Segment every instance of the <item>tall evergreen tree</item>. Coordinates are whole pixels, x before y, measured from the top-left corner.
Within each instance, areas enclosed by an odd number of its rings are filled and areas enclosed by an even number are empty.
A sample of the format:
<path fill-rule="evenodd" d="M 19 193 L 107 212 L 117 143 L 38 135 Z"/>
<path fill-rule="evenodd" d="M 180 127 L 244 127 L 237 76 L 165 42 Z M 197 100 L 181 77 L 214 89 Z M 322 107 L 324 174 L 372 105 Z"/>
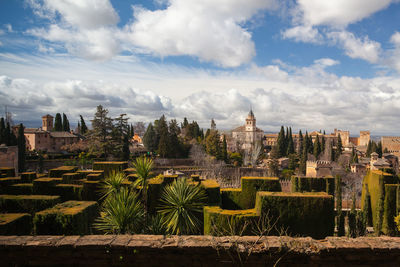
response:
<path fill-rule="evenodd" d="M 321 147 L 318 135 L 317 135 L 315 140 L 314 142 L 313 153 L 316 160 L 318 160 L 318 158 L 321 152 Z"/>
<path fill-rule="evenodd" d="M 19 125 L 18 134 L 18 170 L 20 173 L 25 171 L 25 161 L 26 155 L 25 157 L 26 147 L 26 143 L 24 133 L 24 127 L 22 123 Z"/>
<path fill-rule="evenodd" d="M 84 117 L 83 119 L 82 115 L 80 115 L 80 132 L 83 136 L 84 135 L 87 133 L 88 129 L 85 122 Z"/>
<path fill-rule="evenodd" d="M 164 158 L 169 155 L 170 143 L 168 128 L 168 127 L 165 116 L 163 114 L 162 116 L 158 122 L 158 133 L 160 137 L 158 145 L 158 154 L 162 157 Z"/>
<path fill-rule="evenodd" d="M 181 148 L 182 147 L 180 141 L 178 137 L 179 131 L 179 127 L 177 121 L 174 119 L 172 119 L 169 124 L 169 152 L 167 156 L 170 157 L 177 157 L 181 156 L 182 153 Z"/>
<path fill-rule="evenodd" d="M 307 134 L 307 144 L 308 152 L 309 154 L 313 154 L 313 145 L 312 136 Z"/>
<path fill-rule="evenodd" d="M 124 161 L 128 161 L 130 158 L 130 151 L 129 146 L 130 144 L 128 134 L 125 134 L 123 140 L 122 154 L 122 158 Z"/>
<path fill-rule="evenodd" d="M 60 113 L 57 113 L 55 117 L 54 127 L 54 131 L 63 131 L 63 127 L 62 118 Z"/>
<path fill-rule="evenodd" d="M 290 126 L 288 140 L 287 155 L 289 155 L 295 153 L 294 144 L 292 133 L 292 130 Z"/>
<path fill-rule="evenodd" d="M 211 130 L 216 130 L 216 124 L 213 118 L 211 121 Z"/>
<path fill-rule="evenodd" d="M 303 135 L 301 129 L 299 131 L 298 146 L 298 150 L 297 152 L 300 157 L 301 157 L 303 150 Z"/>
<path fill-rule="evenodd" d="M 219 136 L 218 131 L 214 130 L 216 131 L 212 130 L 214 131 L 210 131 L 209 135 L 207 136 L 205 141 L 206 147 L 206 152 L 210 155 L 214 156 L 218 159 L 220 159 L 220 155 L 221 151 L 219 141 Z"/>
<path fill-rule="evenodd" d="M 7 122 L 5 132 L 5 144 L 7 145 L 11 145 L 11 129 L 10 124 L 11 123 Z"/>
<path fill-rule="evenodd" d="M 366 156 L 369 157 L 370 157 L 371 153 L 373 152 L 372 149 L 372 143 L 371 139 L 368 143 L 366 152 Z"/>
<path fill-rule="evenodd" d="M 321 152 L 324 156 L 325 152 L 325 137 L 326 136 L 322 135 L 321 142 Z"/>
<path fill-rule="evenodd" d="M 221 154 L 221 159 L 225 161 L 227 164 L 228 159 L 227 144 L 225 135 L 223 135 L 222 149 Z"/>
<path fill-rule="evenodd" d="M 156 133 L 152 124 L 151 122 L 148 126 L 143 138 L 143 142 L 146 149 L 149 151 L 153 152 L 157 150 L 158 146 L 157 140 Z"/>
<path fill-rule="evenodd" d="M 132 124 L 130 124 L 130 136 L 128 137 L 132 138 L 135 134 L 135 131 L 133 130 L 135 130 Z"/>
<path fill-rule="evenodd" d="M 107 158 L 113 147 L 113 143 L 111 137 L 113 129 L 113 122 L 112 118 L 108 117 L 108 110 L 104 109 L 102 105 L 98 105 L 93 120 L 91 120 L 93 129 L 90 137 L 91 141 L 92 151 L 94 147 L 95 150 L 100 149 L 103 154 Z M 99 150 L 95 152 L 100 152 Z"/>
<path fill-rule="evenodd" d="M 338 139 L 337 146 L 335 152 L 335 159 L 338 160 L 338 159 L 341 154 L 343 149 L 342 142 L 340 134 L 338 134 Z"/>
<path fill-rule="evenodd" d="M 284 128 L 282 125 L 281 128 L 279 135 L 278 133 L 277 146 L 277 152 L 279 156 L 280 157 L 284 157 L 286 154 L 285 136 L 285 134 Z"/>
<path fill-rule="evenodd" d="M 377 145 L 376 154 L 377 152 L 380 158 L 381 158 L 383 153 L 382 148 L 382 143 L 380 140 Z"/>
<path fill-rule="evenodd" d="M 68 131 L 68 132 L 70 131 L 70 127 L 68 118 L 67 118 L 66 114 L 63 113 L 62 125 L 63 131 Z"/>
<path fill-rule="evenodd" d="M 187 119 L 185 116 L 183 123 L 182 128 L 186 128 L 189 124 Z"/>
<path fill-rule="evenodd" d="M 6 130 L 5 121 L 3 117 L 0 120 L 0 145 L 2 144 L 6 144 Z"/>
<path fill-rule="evenodd" d="M 308 134 L 307 131 L 305 137 L 304 135 L 303 144 L 303 149 L 300 161 L 299 170 L 300 174 L 305 175 L 306 173 L 306 164 L 308 157 Z"/>

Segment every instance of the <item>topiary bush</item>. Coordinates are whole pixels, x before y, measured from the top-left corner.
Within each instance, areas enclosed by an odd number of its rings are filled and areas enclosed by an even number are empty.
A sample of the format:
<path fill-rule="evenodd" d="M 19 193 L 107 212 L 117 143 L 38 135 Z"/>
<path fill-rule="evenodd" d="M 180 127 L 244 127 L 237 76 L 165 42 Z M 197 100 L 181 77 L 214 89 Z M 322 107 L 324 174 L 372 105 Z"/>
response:
<path fill-rule="evenodd" d="M 35 195 L 0 195 L 0 211 L 4 213 L 6 212 L 15 213 L 28 213 L 33 214 L 39 211 L 52 207 L 56 204 L 62 202 L 59 196 Z"/>
<path fill-rule="evenodd" d="M 51 169 L 49 171 L 49 178 L 62 178 L 62 175 L 65 173 L 73 173 L 77 171 L 78 167 L 74 166 L 62 166 L 57 168 Z"/>
<path fill-rule="evenodd" d="M 0 235 L 30 235 L 32 231 L 32 217 L 30 214 L 24 213 L 9 213 L 5 214 L 0 214 Z"/>

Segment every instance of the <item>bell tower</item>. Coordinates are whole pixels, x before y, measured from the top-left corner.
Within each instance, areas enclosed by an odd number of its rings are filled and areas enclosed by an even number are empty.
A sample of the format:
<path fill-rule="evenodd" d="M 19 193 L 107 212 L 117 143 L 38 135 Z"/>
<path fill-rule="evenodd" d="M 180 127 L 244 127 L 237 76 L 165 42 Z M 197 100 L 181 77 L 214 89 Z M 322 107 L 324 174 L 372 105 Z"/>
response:
<path fill-rule="evenodd" d="M 251 109 L 246 119 L 246 131 L 250 131 L 251 132 L 256 131 L 256 120 L 253 112 L 252 109 Z"/>
<path fill-rule="evenodd" d="M 42 117 L 42 130 L 45 131 L 52 131 L 53 127 L 53 116 L 52 116 L 48 114 Z"/>

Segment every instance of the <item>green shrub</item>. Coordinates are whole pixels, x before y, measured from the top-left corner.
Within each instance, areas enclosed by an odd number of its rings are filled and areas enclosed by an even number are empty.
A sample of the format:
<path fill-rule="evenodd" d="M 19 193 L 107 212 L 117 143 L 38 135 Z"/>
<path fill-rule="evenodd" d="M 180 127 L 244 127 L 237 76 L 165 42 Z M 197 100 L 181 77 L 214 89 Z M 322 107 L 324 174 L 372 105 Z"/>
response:
<path fill-rule="evenodd" d="M 99 180 L 103 179 L 103 174 L 97 173 L 91 173 L 93 174 L 88 174 L 86 178 L 89 181 L 101 181 Z"/>
<path fill-rule="evenodd" d="M 221 200 L 220 185 L 214 180 L 203 180 L 205 181 L 201 181 L 200 185 L 204 188 L 207 196 L 206 205 L 211 206 L 218 206 L 221 204 Z"/>
<path fill-rule="evenodd" d="M 105 178 L 109 176 L 112 172 L 122 172 L 123 170 L 128 168 L 128 162 L 124 161 L 122 162 L 94 162 L 93 165 L 93 170 L 103 170 Z"/>
<path fill-rule="evenodd" d="M 104 179 L 104 171 L 102 170 L 78 170 L 80 171 L 76 171 L 76 172 L 81 174 L 81 178 L 84 179 L 86 179 L 88 175 L 93 174 L 100 174 L 101 179 Z"/>
<path fill-rule="evenodd" d="M 32 230 L 32 218 L 30 214 L 24 213 L 9 213 L 5 214 L 0 214 L 0 235 L 30 235 Z"/>
<path fill-rule="evenodd" d="M 36 172 L 25 172 L 21 173 L 21 182 L 26 183 L 30 183 L 35 179 L 37 178 Z"/>
<path fill-rule="evenodd" d="M 331 195 L 334 195 L 335 185 L 335 179 L 332 177 L 324 177 L 320 178 L 308 177 L 292 177 L 292 192 L 325 192 Z"/>
<path fill-rule="evenodd" d="M 55 192 L 60 196 L 62 201 L 73 200 L 82 200 L 82 191 L 83 187 L 82 185 L 70 184 L 57 184 L 55 187 Z"/>
<path fill-rule="evenodd" d="M 99 215 L 98 205 L 97 202 L 91 201 L 68 201 L 57 205 L 52 208 L 41 211 L 36 213 L 33 221 L 35 234 L 42 235 L 82 235 L 91 233 L 91 226 L 93 222 Z"/>
<path fill-rule="evenodd" d="M 259 191 L 264 191 L 277 192 L 282 191 L 280 183 L 279 178 L 273 177 L 241 177 L 241 189 L 232 189 L 230 188 L 221 190 L 222 198 L 222 207 L 229 209 L 249 209 L 254 208 L 255 204 L 256 194 Z"/>
<path fill-rule="evenodd" d="M 64 184 L 68 184 L 73 183 L 78 180 L 82 178 L 81 173 L 76 173 L 76 172 L 74 173 L 64 173 L 62 176 L 62 181 Z"/>
<path fill-rule="evenodd" d="M 333 196 L 325 193 L 294 193 L 272 192 L 257 192 L 256 207 L 256 211 L 259 216 L 266 214 L 271 218 L 276 219 L 276 225 L 278 229 L 287 229 L 289 234 L 293 235 L 310 236 L 314 238 L 323 238 L 327 236 L 332 236 L 334 231 L 334 201 Z"/>
<path fill-rule="evenodd" d="M 0 195 L 0 208 L 1 212 L 19 213 L 23 212 L 24 213 L 28 213 L 33 214 L 37 212 L 51 207 L 62 201 L 59 196 L 35 195 Z"/>
<path fill-rule="evenodd" d="M 63 174 L 66 173 L 73 173 L 77 171 L 78 167 L 74 166 L 62 166 L 57 168 L 51 169 L 49 171 L 49 177 L 52 178 L 62 178 Z"/>
<path fill-rule="evenodd" d="M 83 183 L 82 194 L 82 198 L 83 200 L 92 201 L 97 201 L 101 198 L 102 194 L 101 193 L 101 182 L 99 181 L 86 181 Z"/>
<path fill-rule="evenodd" d="M 156 209 L 160 204 L 160 202 L 162 191 L 164 187 L 162 175 L 159 176 L 154 178 L 149 179 L 148 182 L 148 190 L 147 197 L 148 213 L 151 214 L 156 214 Z"/>
<path fill-rule="evenodd" d="M 395 215 L 396 217 L 396 204 L 397 192 L 399 185 L 395 184 L 386 184 L 385 187 L 384 214 L 383 212 L 383 216 L 382 231 L 385 235 L 394 236 L 396 233 L 396 226 L 394 220 Z"/>
<path fill-rule="evenodd" d="M 20 177 L 8 177 L 6 178 L 0 178 L 0 185 L 1 191 L 6 193 L 6 191 L 7 187 L 14 184 L 21 183 L 21 181 Z"/>
<path fill-rule="evenodd" d="M 16 168 L 4 167 L 0 167 L 0 174 L 5 175 L 5 177 L 14 177 L 16 176 L 15 169 Z"/>
<path fill-rule="evenodd" d="M 18 184 L 11 185 L 8 187 L 7 188 L 7 194 L 14 195 L 32 195 L 33 193 L 33 185 L 34 184 L 30 183 Z"/>
<path fill-rule="evenodd" d="M 62 178 L 38 178 L 33 181 L 33 190 L 34 194 L 49 195 L 56 195 L 56 193 L 55 186 L 60 183 L 62 182 Z"/>

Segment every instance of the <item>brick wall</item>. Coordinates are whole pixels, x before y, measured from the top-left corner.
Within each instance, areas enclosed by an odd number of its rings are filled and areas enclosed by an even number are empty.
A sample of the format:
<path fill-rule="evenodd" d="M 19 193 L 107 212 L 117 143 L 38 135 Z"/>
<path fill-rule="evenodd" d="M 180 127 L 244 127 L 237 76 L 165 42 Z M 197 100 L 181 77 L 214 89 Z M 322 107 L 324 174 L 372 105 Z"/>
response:
<path fill-rule="evenodd" d="M 329 237 L 323 240 L 314 240 L 310 238 L 272 237 L 222 237 L 200 236 L 172 236 L 168 237 L 145 235 L 103 235 L 99 236 L 94 235 L 90 236 L 0 236 L 0 266 L 144 266 L 230 266 L 234 265 L 257 266 L 271 266 L 279 260 L 278 266 L 294 265 L 299 266 L 311 265 L 316 266 L 400 266 L 400 238 L 380 237 L 366 237 L 354 239 L 333 237 Z"/>

